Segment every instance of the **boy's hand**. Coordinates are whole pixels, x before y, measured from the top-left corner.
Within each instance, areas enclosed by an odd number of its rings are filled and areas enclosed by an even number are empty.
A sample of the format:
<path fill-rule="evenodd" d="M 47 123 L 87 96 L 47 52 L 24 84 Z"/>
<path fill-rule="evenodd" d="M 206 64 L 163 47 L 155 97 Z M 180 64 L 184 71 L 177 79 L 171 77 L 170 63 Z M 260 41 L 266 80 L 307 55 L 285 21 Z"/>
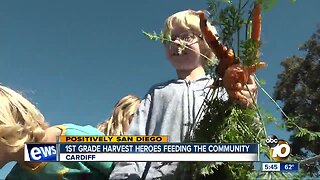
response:
<path fill-rule="evenodd" d="M 239 104 L 245 107 L 249 107 L 256 103 L 257 97 L 257 87 L 254 80 L 253 76 L 249 74 L 247 69 L 243 67 L 244 66 L 240 64 L 236 64 L 231 66 L 225 71 L 225 73 L 223 79 L 223 85 L 226 89 L 228 93 L 230 99 Z"/>

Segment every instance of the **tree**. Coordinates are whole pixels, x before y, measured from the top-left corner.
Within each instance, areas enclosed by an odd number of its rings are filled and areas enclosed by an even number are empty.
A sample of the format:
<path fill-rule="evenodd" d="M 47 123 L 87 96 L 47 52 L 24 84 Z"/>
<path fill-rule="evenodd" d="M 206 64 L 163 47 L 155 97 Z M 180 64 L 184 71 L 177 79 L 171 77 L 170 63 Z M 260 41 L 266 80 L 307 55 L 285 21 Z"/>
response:
<path fill-rule="evenodd" d="M 298 50 L 302 51 L 306 53 L 304 57 L 293 56 L 282 61 L 281 65 L 284 67 L 284 71 L 278 76 L 278 80 L 276 84 L 274 96 L 276 100 L 281 100 L 283 103 L 283 111 L 290 117 L 295 117 L 288 121 L 285 117 L 287 129 L 294 134 L 289 138 L 292 142 L 292 153 L 304 157 L 310 156 L 310 153 L 318 155 L 320 154 L 320 123 L 319 119 L 320 115 L 320 77 L 319 79 L 320 71 L 320 25 L 317 30 Z M 311 162 L 309 165 L 304 167 L 308 172 L 320 176 L 319 170 L 320 168 L 315 166 L 320 162 Z M 292 121 L 297 125 L 311 131 L 317 132 L 313 138 L 306 136 L 301 136 L 304 134 L 296 126 L 292 126 Z"/>

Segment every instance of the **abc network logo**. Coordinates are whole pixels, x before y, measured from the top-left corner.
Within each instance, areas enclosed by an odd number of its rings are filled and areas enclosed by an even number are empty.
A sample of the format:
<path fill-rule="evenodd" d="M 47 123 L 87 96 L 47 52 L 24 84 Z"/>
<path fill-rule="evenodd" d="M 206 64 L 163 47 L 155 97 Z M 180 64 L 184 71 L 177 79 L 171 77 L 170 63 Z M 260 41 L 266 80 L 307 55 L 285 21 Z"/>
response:
<path fill-rule="evenodd" d="M 26 161 L 41 162 L 52 161 L 56 161 L 56 155 L 57 153 L 56 148 L 56 144 L 25 144 L 24 153 L 25 154 L 24 159 Z"/>
<path fill-rule="evenodd" d="M 269 152 L 272 159 L 276 161 L 284 161 L 288 159 L 291 152 L 291 149 L 287 141 L 286 141 L 282 139 L 278 139 L 275 135 L 270 135 L 272 136 L 268 136 L 267 140 L 266 138 L 266 143 L 269 147 L 270 148 Z"/>

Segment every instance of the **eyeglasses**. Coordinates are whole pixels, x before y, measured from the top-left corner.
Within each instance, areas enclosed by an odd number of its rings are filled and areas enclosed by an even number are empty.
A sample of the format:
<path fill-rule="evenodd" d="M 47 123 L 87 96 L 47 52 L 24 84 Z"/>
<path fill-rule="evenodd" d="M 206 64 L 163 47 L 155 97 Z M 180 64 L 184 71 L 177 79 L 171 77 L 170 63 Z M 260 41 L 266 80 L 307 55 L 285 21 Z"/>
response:
<path fill-rule="evenodd" d="M 190 45 L 197 43 L 198 38 L 202 39 L 202 35 L 197 35 L 196 33 L 189 31 L 187 31 L 178 35 L 172 35 L 171 37 L 171 42 L 169 41 L 167 41 L 164 43 L 166 47 L 172 48 L 172 44 L 177 44 L 173 42 L 172 41 L 176 41 L 178 39 L 181 41 L 177 43 L 179 44 Z"/>

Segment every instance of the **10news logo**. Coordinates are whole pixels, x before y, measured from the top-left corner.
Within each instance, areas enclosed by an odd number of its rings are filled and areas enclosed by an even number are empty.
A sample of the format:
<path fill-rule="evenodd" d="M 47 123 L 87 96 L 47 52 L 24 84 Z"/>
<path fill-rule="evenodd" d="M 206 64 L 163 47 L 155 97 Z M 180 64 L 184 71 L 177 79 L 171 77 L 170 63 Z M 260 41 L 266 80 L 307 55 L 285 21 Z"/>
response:
<path fill-rule="evenodd" d="M 57 159 L 57 153 L 56 144 L 25 144 L 24 153 L 24 160 L 26 161 L 41 162 L 52 161 L 56 161 Z"/>
<path fill-rule="evenodd" d="M 291 149 L 288 142 L 282 139 L 278 139 L 275 135 L 270 135 L 272 136 L 268 136 L 267 140 L 266 138 L 266 143 L 269 147 L 270 148 L 269 152 L 272 159 L 276 161 L 284 161 L 288 159 L 291 152 Z"/>

